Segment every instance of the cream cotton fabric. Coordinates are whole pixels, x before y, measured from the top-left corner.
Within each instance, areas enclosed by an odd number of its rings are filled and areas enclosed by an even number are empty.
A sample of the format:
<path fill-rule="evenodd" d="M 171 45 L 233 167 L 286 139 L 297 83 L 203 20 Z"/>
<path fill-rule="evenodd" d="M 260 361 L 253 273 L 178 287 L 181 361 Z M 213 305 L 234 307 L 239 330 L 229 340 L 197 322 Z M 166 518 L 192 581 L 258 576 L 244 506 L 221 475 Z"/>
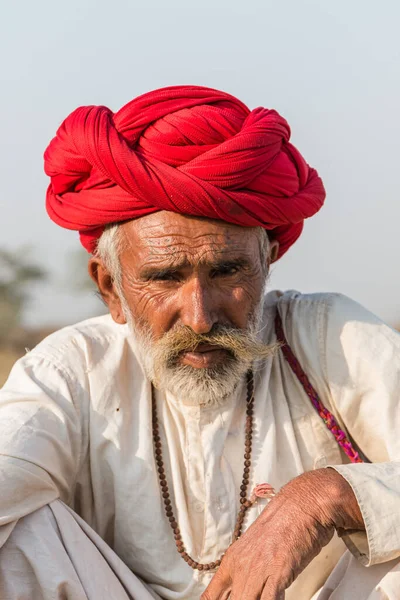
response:
<path fill-rule="evenodd" d="M 52 510 L 52 525 L 48 525 L 49 538 L 62 536 L 72 520 L 97 533 L 108 547 L 106 565 L 118 558 L 151 589 L 142 593 L 135 600 L 147 600 L 149 593 L 170 600 L 199 599 L 212 574 L 194 571 L 177 555 L 171 530 L 164 514 L 153 454 L 151 427 L 151 386 L 144 376 L 128 326 L 117 325 L 106 315 L 54 333 L 17 363 L 0 394 L 0 564 L 0 599 L 15 600 L 20 596 L 5 596 L 7 576 L 1 561 L 10 562 L 10 550 L 29 514 L 43 526 Z M 296 292 L 271 293 L 267 296 L 263 333 L 265 340 L 274 341 L 274 314 L 279 309 L 288 341 L 323 401 L 373 464 L 350 465 L 311 404 L 281 353 L 270 359 L 255 374 L 255 423 L 250 486 L 267 481 L 277 489 L 304 471 L 332 465 L 350 482 L 357 496 L 366 525 L 366 533 L 348 537 L 345 542 L 355 556 L 353 571 L 341 568 L 348 580 L 355 572 L 377 574 L 370 593 L 395 571 L 395 588 L 400 590 L 400 575 L 393 563 L 365 569 L 400 557 L 400 462 L 400 413 L 398 396 L 400 388 L 400 336 L 355 302 L 337 294 L 302 295 Z M 231 399 L 220 407 L 205 408 L 186 406 L 184 400 L 157 393 L 165 465 L 177 516 L 187 550 L 198 562 L 214 562 L 230 543 L 237 512 L 243 464 L 245 408 L 245 385 L 240 385 Z M 308 600 L 321 588 L 346 548 L 336 536 L 295 582 L 286 595 L 287 600 Z M 43 599 L 64 598 L 52 580 L 49 566 L 40 560 L 30 576 L 45 581 L 48 568 L 49 585 Z M 400 594 L 368 596 L 363 590 L 360 596 L 348 596 L 348 600 L 400 599 Z M 264 506 L 263 501 L 248 511 L 246 527 L 259 515 Z M 27 577 L 15 552 L 11 554 L 20 566 L 13 572 L 16 579 Z M 35 544 L 26 534 L 22 545 Z M 61 524 L 54 527 L 54 510 Z M 331 597 L 321 592 L 323 600 Z"/>

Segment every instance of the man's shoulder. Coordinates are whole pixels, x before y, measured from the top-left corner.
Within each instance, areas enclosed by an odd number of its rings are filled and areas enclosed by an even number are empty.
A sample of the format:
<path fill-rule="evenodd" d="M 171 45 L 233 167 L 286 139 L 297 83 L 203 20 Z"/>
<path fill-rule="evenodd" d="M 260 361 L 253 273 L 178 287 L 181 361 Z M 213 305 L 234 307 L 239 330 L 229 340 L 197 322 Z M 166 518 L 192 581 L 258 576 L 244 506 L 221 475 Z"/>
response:
<path fill-rule="evenodd" d="M 289 290 L 285 291 L 275 290 L 268 293 L 266 297 L 266 306 L 280 312 L 282 319 L 297 317 L 301 316 L 303 317 L 308 316 L 311 320 L 321 313 L 327 314 L 332 311 L 340 311 L 363 310 L 361 306 L 355 301 L 341 293 L 333 292 L 324 292 L 302 293 L 296 290 Z"/>
<path fill-rule="evenodd" d="M 295 347 L 299 347 L 319 341 L 323 346 L 326 342 L 329 336 L 339 336 L 343 330 L 355 322 L 359 328 L 365 328 L 366 325 L 383 323 L 378 318 L 357 302 L 343 294 L 334 292 L 304 293 L 294 290 L 289 290 L 284 292 L 278 291 L 270 292 L 267 296 L 265 322 L 272 321 L 274 315 L 277 310 L 282 321 L 284 331 L 289 341 Z"/>
<path fill-rule="evenodd" d="M 129 330 L 128 325 L 120 325 L 114 322 L 109 314 L 85 320 L 76 324 L 67 326 L 52 333 L 43 340 L 34 348 L 28 352 L 26 358 L 30 360 L 46 360 L 65 369 L 73 369 L 79 365 L 84 368 L 98 360 L 100 356 L 104 356 L 107 352 L 116 351 L 119 346 L 123 346 L 128 336 Z"/>

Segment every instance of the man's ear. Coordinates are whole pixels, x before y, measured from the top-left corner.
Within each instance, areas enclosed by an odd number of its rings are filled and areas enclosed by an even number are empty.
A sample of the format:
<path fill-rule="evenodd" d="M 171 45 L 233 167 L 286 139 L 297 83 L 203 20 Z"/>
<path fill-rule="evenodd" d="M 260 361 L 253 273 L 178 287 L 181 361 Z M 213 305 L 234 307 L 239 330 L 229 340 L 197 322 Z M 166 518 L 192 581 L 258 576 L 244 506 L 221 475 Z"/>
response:
<path fill-rule="evenodd" d="M 89 260 L 88 267 L 89 275 L 96 285 L 102 298 L 107 305 L 110 313 L 113 319 L 116 323 L 123 324 L 127 323 L 123 311 L 121 301 L 117 292 L 112 278 L 101 259 L 93 257 Z"/>
<path fill-rule="evenodd" d="M 268 257 L 268 269 L 270 266 L 270 264 L 276 260 L 278 256 L 279 250 L 279 242 L 276 240 L 272 240 L 270 243 L 270 249 Z"/>

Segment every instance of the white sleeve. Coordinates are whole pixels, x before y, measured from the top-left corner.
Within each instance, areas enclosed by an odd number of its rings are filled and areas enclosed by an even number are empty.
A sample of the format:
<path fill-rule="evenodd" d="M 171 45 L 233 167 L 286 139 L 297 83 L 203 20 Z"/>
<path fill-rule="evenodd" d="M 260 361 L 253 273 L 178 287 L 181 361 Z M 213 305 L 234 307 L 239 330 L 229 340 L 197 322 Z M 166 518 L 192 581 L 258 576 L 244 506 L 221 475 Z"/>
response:
<path fill-rule="evenodd" d="M 391 560 L 400 556 L 400 335 L 358 304 L 341 295 L 331 295 L 332 301 L 326 312 L 325 331 L 320 332 L 321 352 L 335 412 L 339 420 L 359 447 L 373 464 L 348 464 L 333 467 L 349 482 L 356 496 L 365 522 L 366 534 L 360 533 L 345 536 L 344 540 L 351 551 L 365 565 L 371 565 Z"/>
<path fill-rule="evenodd" d="M 82 454 L 82 431 L 80 414 L 82 395 L 79 387 L 57 366 L 33 353 L 16 362 L 5 385 L 0 391 L 0 544 L 4 526 L 58 498 L 68 503 L 71 497 Z"/>

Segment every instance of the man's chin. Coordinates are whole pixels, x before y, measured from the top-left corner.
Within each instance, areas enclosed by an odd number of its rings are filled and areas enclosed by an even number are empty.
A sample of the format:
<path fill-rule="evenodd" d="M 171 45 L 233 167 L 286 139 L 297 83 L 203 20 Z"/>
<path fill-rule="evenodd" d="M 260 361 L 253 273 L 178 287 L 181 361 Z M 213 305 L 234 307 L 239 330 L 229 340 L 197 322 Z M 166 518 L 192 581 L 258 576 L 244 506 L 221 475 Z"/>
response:
<path fill-rule="evenodd" d="M 159 390 L 171 393 L 176 400 L 183 404 L 194 406 L 215 406 L 223 404 L 232 396 L 243 377 L 247 369 L 242 365 L 234 364 L 236 361 L 229 361 L 225 360 L 225 363 L 210 367 L 196 368 L 189 364 L 177 366 L 166 370 L 158 372 L 159 377 L 153 379 L 153 383 Z"/>

